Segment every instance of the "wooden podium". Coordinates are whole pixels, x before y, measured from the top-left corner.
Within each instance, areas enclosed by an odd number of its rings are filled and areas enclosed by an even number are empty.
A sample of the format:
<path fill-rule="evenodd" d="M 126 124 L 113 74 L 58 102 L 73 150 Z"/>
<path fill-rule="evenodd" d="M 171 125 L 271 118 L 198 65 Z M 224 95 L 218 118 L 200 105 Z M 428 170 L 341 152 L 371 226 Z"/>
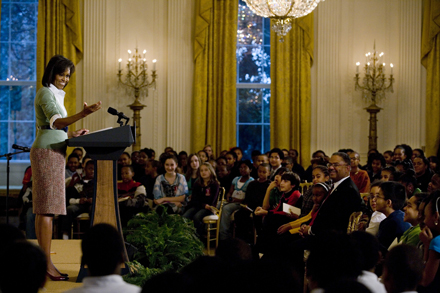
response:
<path fill-rule="evenodd" d="M 125 149 L 134 143 L 135 131 L 133 127 L 127 125 L 121 127 L 104 130 L 66 140 L 67 145 L 73 147 L 83 147 L 93 160 L 95 160 L 95 185 L 91 215 L 91 226 L 100 223 L 106 223 L 115 227 L 123 237 L 119 211 L 117 181 L 117 169 L 116 162 Z M 87 272 L 82 263 L 77 282 L 81 282 L 83 277 L 87 276 Z M 124 246 L 124 260 L 128 262 L 128 257 Z M 122 274 L 126 273 L 127 268 L 122 269 Z"/>

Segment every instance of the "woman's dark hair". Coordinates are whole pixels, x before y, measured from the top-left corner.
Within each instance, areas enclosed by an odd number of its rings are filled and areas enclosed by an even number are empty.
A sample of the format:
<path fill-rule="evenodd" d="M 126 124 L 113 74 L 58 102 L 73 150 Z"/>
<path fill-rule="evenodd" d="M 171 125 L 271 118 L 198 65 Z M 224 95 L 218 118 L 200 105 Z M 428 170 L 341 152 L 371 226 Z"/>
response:
<path fill-rule="evenodd" d="M 61 74 L 63 73 L 68 69 L 70 69 L 70 75 L 72 75 L 75 71 L 75 67 L 72 61 L 68 59 L 61 55 L 54 55 L 50 60 L 45 69 L 44 74 L 42 80 L 42 85 L 45 87 L 49 87 L 51 83 L 53 83 L 57 74 Z"/>
<path fill-rule="evenodd" d="M 312 157 L 313 159 L 318 153 L 322 153 L 324 156 L 325 158 L 326 156 L 325 152 L 321 150 L 316 150 L 318 151 L 313 152 Z"/>
<path fill-rule="evenodd" d="M 282 161 L 284 158 L 284 153 L 281 149 L 277 148 L 273 148 L 269 153 L 269 157 L 270 159 L 270 155 L 273 153 L 277 153 Z"/>
<path fill-rule="evenodd" d="M 406 156 L 406 158 L 410 160 L 412 156 L 412 149 L 409 145 L 405 144 L 399 144 L 401 145 L 397 145 L 394 150 L 399 149 L 403 149 Z"/>
<path fill-rule="evenodd" d="M 437 190 L 433 192 L 423 201 L 426 202 L 425 209 L 431 202 L 431 210 L 432 214 L 434 214 L 438 211 L 440 211 L 440 203 L 439 205 L 440 200 L 437 199 L 440 197 L 440 190 Z"/>
<path fill-rule="evenodd" d="M 238 160 L 238 158 L 237 154 L 233 151 L 228 151 L 225 156 L 229 154 L 230 155 L 232 155 L 235 160 Z"/>
<path fill-rule="evenodd" d="M 142 149 L 138 152 L 140 153 L 142 152 L 146 154 L 148 158 L 151 158 L 152 156 L 152 150 L 147 148 L 143 148 L 145 149 Z"/>
<path fill-rule="evenodd" d="M 404 173 L 397 179 L 395 177 L 395 181 L 399 181 L 401 183 L 408 183 L 406 184 L 412 183 L 414 187 L 417 187 L 417 180 L 415 176 L 414 172 L 411 168 Z"/>
<path fill-rule="evenodd" d="M 165 153 L 160 156 L 160 160 L 163 166 L 165 166 L 165 164 L 166 160 L 171 159 L 175 161 L 176 165 L 178 164 L 178 160 L 176 156 L 172 153 Z"/>
<path fill-rule="evenodd" d="M 426 157 L 422 156 L 417 156 L 413 159 L 419 158 L 423 161 L 424 165 L 428 167 L 429 169 L 429 161 Z"/>
<path fill-rule="evenodd" d="M 320 169 L 324 174 L 325 176 L 329 176 L 329 172 L 327 167 L 323 165 L 318 165 L 314 167 L 312 171 L 316 169 Z"/>
<path fill-rule="evenodd" d="M 412 169 L 414 168 L 411 160 L 407 159 L 406 159 L 402 161 L 398 160 L 397 159 L 394 163 L 394 166 L 402 165 L 404 170 Z"/>
<path fill-rule="evenodd" d="M 326 166 L 328 164 L 328 160 L 325 158 L 319 157 L 317 158 L 313 158 L 311 161 L 312 166 L 314 164 L 315 164 L 323 166 Z"/>
<path fill-rule="evenodd" d="M 77 158 L 79 162 L 79 156 L 75 153 L 71 153 L 68 157 L 68 161 L 72 158 Z"/>
<path fill-rule="evenodd" d="M 439 157 L 434 156 L 429 156 L 431 157 L 428 157 L 429 162 L 436 163 L 438 166 L 440 162 L 438 158 Z"/>
<path fill-rule="evenodd" d="M 379 160 L 381 164 L 381 165 L 383 169 L 386 165 L 386 162 L 384 156 L 382 154 L 378 153 L 372 153 L 368 156 L 368 160 L 367 163 L 368 169 L 372 170 L 372 167 L 371 167 L 374 160 Z"/>
<path fill-rule="evenodd" d="M 424 151 L 422 149 L 418 148 L 414 149 L 413 150 L 413 154 L 415 150 L 416 151 L 419 152 L 420 155 L 418 156 L 425 157 Z"/>
<path fill-rule="evenodd" d="M 186 151 L 182 151 L 180 152 L 179 152 L 178 156 L 184 155 L 188 156 L 187 152 Z"/>
<path fill-rule="evenodd" d="M 421 203 L 427 198 L 428 198 L 429 194 L 430 193 L 424 192 L 419 192 L 421 193 L 417 193 L 410 197 L 410 198 L 414 197 L 416 200 L 415 204 L 416 202 L 417 208 L 418 208 Z"/>

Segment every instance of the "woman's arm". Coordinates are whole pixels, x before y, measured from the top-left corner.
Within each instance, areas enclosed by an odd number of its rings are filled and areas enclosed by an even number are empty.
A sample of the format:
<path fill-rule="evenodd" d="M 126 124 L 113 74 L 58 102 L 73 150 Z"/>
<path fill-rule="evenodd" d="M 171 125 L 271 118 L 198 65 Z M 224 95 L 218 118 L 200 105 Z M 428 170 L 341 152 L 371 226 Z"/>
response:
<path fill-rule="evenodd" d="M 431 284 L 433 281 L 436 275 L 439 268 L 440 260 L 440 253 L 437 252 L 429 249 L 428 259 L 425 265 L 425 268 L 423 272 L 423 276 L 422 280 L 420 284 L 425 287 Z M 428 250 L 426 246 L 424 250 Z"/>
<path fill-rule="evenodd" d="M 53 124 L 57 129 L 61 129 L 74 123 L 79 120 L 84 118 L 89 115 L 101 109 L 101 105 L 102 103 L 100 100 L 99 102 L 94 104 L 90 106 L 89 107 L 85 101 L 84 103 L 83 110 L 78 113 L 68 117 L 64 118 L 59 118 L 55 120 Z M 79 136 L 80 134 L 76 135 Z"/>
<path fill-rule="evenodd" d="M 236 185 L 232 184 L 229 191 L 226 196 L 226 199 L 229 203 L 229 199 L 232 195 L 234 191 L 235 186 Z"/>
<path fill-rule="evenodd" d="M 184 195 L 180 195 L 182 196 L 172 197 L 163 197 L 157 200 L 154 200 L 156 204 L 160 204 L 164 202 L 169 202 L 178 203 L 178 202 L 180 203 L 184 201 L 186 196 Z"/>
<path fill-rule="evenodd" d="M 274 181 L 273 182 L 272 181 L 266 191 L 266 193 L 263 202 L 262 208 L 266 210 L 269 210 L 270 206 L 270 194 L 272 190 L 276 187 L 276 182 Z"/>

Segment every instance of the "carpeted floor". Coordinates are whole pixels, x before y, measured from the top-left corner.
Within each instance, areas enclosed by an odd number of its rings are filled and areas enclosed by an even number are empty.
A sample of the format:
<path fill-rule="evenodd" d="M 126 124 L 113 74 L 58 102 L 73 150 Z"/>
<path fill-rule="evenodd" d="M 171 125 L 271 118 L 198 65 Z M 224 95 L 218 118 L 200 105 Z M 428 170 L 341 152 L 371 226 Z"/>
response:
<path fill-rule="evenodd" d="M 52 260 L 55 265 L 61 272 L 69 274 L 69 281 L 56 281 L 58 282 L 51 281 L 48 277 L 44 290 L 40 290 L 40 292 L 45 293 L 60 292 L 64 292 L 70 289 L 81 286 L 81 283 L 76 283 L 76 281 L 80 267 L 81 251 L 81 240 L 52 240 L 51 255 Z M 38 245 L 36 240 L 32 240 L 30 241 Z"/>

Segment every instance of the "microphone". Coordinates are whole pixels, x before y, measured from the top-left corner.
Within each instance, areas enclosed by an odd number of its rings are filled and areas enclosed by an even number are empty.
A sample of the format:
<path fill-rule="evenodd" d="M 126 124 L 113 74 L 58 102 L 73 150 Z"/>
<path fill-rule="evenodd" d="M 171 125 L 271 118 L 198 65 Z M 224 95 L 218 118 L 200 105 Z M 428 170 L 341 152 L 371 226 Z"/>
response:
<path fill-rule="evenodd" d="M 30 152 L 30 148 L 29 147 L 25 147 L 14 144 L 12 146 L 13 149 L 20 150 L 24 152 Z"/>
<path fill-rule="evenodd" d="M 117 116 L 124 119 L 130 119 L 126 116 L 125 116 L 123 112 L 119 112 L 115 109 L 111 107 L 108 108 L 108 113 L 112 114 L 113 115 Z"/>

